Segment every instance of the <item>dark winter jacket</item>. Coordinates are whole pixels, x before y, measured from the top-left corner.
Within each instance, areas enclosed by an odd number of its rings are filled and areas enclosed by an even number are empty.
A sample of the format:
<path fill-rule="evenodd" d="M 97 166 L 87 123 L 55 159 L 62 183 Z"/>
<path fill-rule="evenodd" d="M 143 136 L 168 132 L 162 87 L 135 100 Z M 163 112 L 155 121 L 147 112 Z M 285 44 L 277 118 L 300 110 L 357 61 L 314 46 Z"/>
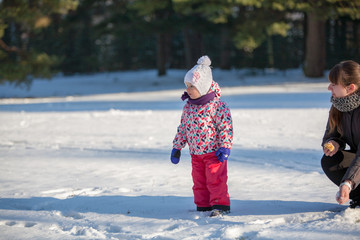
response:
<path fill-rule="evenodd" d="M 355 189 L 360 183 L 360 107 L 359 107 L 349 112 L 343 112 L 342 121 L 343 134 L 342 136 L 336 131 L 332 133 L 329 133 L 329 123 L 327 126 L 323 139 L 322 145 L 331 140 L 333 140 L 340 144 L 340 151 L 346 148 L 346 144 L 350 147 L 350 151 L 356 154 L 355 158 L 352 162 L 342 180 L 352 180 L 355 184 Z"/>

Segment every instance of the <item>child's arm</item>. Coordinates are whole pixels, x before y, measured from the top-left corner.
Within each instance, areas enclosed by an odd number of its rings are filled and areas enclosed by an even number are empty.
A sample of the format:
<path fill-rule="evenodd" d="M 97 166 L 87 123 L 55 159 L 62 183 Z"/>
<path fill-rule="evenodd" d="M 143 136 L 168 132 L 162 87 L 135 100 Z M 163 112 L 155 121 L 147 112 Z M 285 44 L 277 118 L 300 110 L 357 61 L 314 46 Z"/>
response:
<path fill-rule="evenodd" d="M 176 135 L 173 141 L 173 148 L 180 150 L 186 146 L 187 139 L 186 138 L 186 125 L 185 123 L 184 110 L 181 117 L 180 125 L 178 126 Z M 185 111 L 185 106 L 184 109 Z"/>
<path fill-rule="evenodd" d="M 220 147 L 231 149 L 233 138 L 233 127 L 231 113 L 229 108 L 225 102 L 219 102 L 219 104 L 216 112 L 215 121 L 217 129 L 217 130 L 219 134 Z"/>

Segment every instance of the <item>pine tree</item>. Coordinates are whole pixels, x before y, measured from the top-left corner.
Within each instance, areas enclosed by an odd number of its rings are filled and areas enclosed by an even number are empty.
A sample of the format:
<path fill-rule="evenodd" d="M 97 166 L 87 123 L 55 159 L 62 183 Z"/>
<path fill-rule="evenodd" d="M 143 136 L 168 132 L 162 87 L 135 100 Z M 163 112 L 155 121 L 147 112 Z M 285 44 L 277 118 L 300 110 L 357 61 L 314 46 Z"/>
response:
<path fill-rule="evenodd" d="M 156 43 L 156 59 L 158 74 L 160 76 L 166 75 L 166 67 L 170 65 L 171 47 L 171 43 L 172 35 L 177 29 L 176 19 L 177 17 L 173 9 L 172 0 L 135 0 L 129 5 L 131 10 L 132 9 L 136 10 L 138 14 L 141 18 L 144 18 L 147 23 L 147 31 L 148 31 L 155 35 Z"/>
<path fill-rule="evenodd" d="M 337 19 L 342 16 L 348 16 L 354 19 L 360 19 L 360 1 L 358 0 L 347 1 L 341 0 L 306 1 L 296 0 L 298 1 L 294 1 L 297 9 L 305 12 L 307 16 L 306 46 L 305 53 L 304 72 L 307 77 L 322 77 L 326 66 L 326 33 L 325 29 L 326 23 L 329 19 Z"/>
<path fill-rule="evenodd" d="M 32 46 L 31 41 L 34 34 L 47 27 L 51 24 L 51 14 L 65 14 L 71 10 L 76 9 L 78 2 L 77 0 L 1 0 L 0 5 L 0 83 L 9 82 L 17 84 L 30 84 L 33 77 L 50 77 L 53 66 L 59 63 L 59 57 L 49 55 L 45 52 L 40 52 Z"/>

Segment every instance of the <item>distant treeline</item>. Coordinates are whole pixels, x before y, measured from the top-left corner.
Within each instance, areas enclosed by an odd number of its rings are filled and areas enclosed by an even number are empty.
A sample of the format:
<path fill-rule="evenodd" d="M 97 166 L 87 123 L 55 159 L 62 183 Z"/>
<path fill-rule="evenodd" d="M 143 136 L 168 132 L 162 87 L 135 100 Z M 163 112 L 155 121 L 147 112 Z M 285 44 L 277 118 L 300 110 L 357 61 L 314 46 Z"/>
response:
<path fill-rule="evenodd" d="M 157 69 L 159 75 L 165 75 L 168 68 L 191 68 L 202 54 L 209 55 L 215 67 L 223 69 L 240 68 L 275 68 L 282 69 L 303 67 L 305 75 L 312 77 L 322 77 L 325 69 L 344 59 L 360 60 L 360 0 L 230 0 L 0 0 L 0 82 L 29 83 L 33 77 L 50 77 L 52 73 L 61 71 L 66 74 L 106 71 L 146 69 Z"/>

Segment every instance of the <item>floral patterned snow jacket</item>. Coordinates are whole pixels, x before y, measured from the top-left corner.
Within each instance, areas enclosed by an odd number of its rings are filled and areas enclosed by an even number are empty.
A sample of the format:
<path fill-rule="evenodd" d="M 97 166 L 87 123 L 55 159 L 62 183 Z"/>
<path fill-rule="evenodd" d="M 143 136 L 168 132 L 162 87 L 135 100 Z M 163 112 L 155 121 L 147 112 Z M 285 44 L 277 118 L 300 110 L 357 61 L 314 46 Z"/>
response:
<path fill-rule="evenodd" d="M 181 118 L 181 122 L 177 130 L 177 133 L 173 141 L 173 148 L 177 149 L 181 149 L 185 147 L 187 142 L 189 146 L 190 154 L 195 155 L 199 155 L 217 151 L 221 147 L 230 149 L 232 145 L 233 135 L 233 128 L 230 110 L 226 103 L 220 100 L 221 90 L 218 84 L 214 80 L 209 91 L 215 92 L 215 98 L 206 104 L 200 105 L 191 104 L 188 100 L 184 107 Z"/>

